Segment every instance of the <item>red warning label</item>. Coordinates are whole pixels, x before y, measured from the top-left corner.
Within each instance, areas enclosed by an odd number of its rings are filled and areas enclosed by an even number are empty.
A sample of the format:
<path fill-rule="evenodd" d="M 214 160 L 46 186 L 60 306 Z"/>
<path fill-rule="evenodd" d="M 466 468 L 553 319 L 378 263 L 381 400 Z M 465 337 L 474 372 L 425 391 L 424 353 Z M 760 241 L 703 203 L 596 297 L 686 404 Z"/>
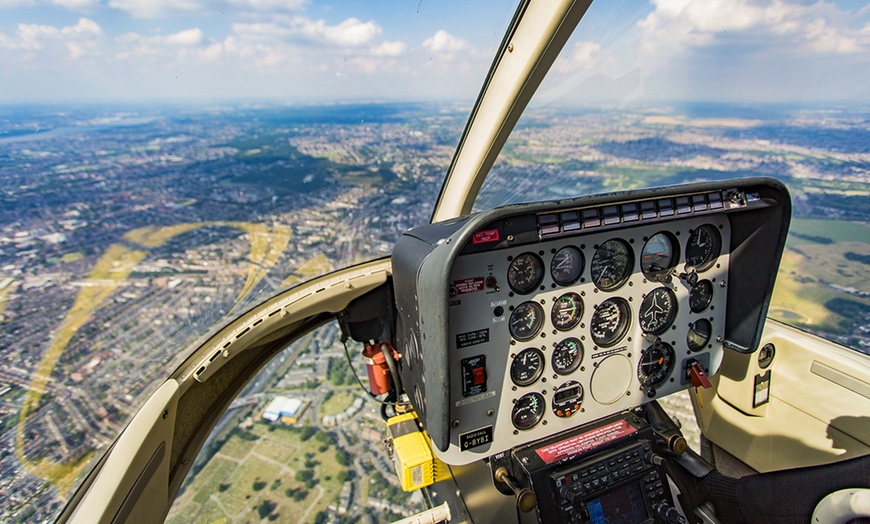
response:
<path fill-rule="evenodd" d="M 498 229 L 492 229 L 486 230 L 479 231 L 473 234 L 472 239 L 472 243 L 476 245 L 477 244 L 496 242 L 500 240 L 500 234 Z"/>
<path fill-rule="evenodd" d="M 477 277 L 454 281 L 453 286 L 457 293 L 458 294 L 463 294 L 477 292 L 484 289 L 484 277 Z"/>
<path fill-rule="evenodd" d="M 541 448 L 536 450 L 537 455 L 548 465 L 561 460 L 584 452 L 636 432 L 637 430 L 625 421 L 621 420 L 616 422 Z"/>

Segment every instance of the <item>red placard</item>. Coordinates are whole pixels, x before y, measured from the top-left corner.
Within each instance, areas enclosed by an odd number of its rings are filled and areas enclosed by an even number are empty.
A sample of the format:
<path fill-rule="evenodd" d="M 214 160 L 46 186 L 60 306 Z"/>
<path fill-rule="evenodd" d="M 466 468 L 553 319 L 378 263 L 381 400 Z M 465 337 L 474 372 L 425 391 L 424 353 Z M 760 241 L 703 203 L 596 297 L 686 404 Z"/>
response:
<path fill-rule="evenodd" d="M 500 234 L 498 229 L 491 229 L 479 231 L 473 234 L 472 239 L 472 244 L 476 244 L 474 245 L 485 243 L 496 242 L 500 240 Z"/>
<path fill-rule="evenodd" d="M 453 282 L 453 286 L 456 290 L 457 294 L 463 294 L 477 292 L 484 289 L 484 278 L 480 277 L 476 278 L 469 278 L 461 280 L 457 280 Z"/>
<path fill-rule="evenodd" d="M 576 455 L 636 432 L 635 428 L 623 420 L 621 420 L 541 448 L 536 450 L 537 455 L 548 465 L 568 457 Z"/>

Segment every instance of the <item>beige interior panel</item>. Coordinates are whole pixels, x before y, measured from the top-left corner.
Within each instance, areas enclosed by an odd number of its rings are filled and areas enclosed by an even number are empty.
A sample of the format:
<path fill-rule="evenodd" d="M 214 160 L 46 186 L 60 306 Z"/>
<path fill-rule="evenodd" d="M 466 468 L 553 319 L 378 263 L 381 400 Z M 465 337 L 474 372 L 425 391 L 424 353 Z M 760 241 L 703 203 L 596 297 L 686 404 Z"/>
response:
<path fill-rule="evenodd" d="M 756 470 L 765 471 L 826 463 L 870 453 L 870 356 L 855 351 L 774 321 L 768 320 L 761 345 L 772 343 L 776 347 L 775 359 L 766 371 L 758 365 L 758 353 L 747 355 L 728 353 L 713 388 L 702 392 L 703 407 L 695 400 L 695 407 L 703 433 L 712 441 Z M 754 408 L 755 376 L 762 375 L 771 370 L 769 403 Z"/>

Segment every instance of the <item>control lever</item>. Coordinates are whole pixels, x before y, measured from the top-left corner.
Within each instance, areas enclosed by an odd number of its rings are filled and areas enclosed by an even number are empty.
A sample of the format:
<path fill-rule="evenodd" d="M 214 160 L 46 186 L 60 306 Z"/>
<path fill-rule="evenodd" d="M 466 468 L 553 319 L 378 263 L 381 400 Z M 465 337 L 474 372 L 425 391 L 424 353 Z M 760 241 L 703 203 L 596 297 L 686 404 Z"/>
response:
<path fill-rule="evenodd" d="M 702 398 L 699 391 L 702 386 L 706 389 L 713 387 L 703 368 L 697 360 L 692 360 L 688 365 L 688 372 L 691 384 L 695 387 L 695 393 L 701 407 L 704 407 Z"/>
<path fill-rule="evenodd" d="M 667 504 L 663 503 L 656 508 L 656 512 L 661 519 L 670 524 L 688 524 L 686 518 L 682 516 L 676 508 L 672 507 Z"/>
<path fill-rule="evenodd" d="M 517 485 L 515 480 L 510 476 L 506 468 L 500 467 L 494 472 L 494 477 L 496 481 L 503 483 L 509 487 L 514 494 L 517 508 L 521 511 L 525 513 L 532 511 L 537 506 L 537 501 L 535 493 L 531 490 L 527 488 L 521 488 Z"/>
<path fill-rule="evenodd" d="M 685 439 L 681 434 L 679 429 L 667 413 L 661 407 L 657 402 L 652 402 L 646 405 L 647 416 L 653 432 L 665 441 L 669 450 L 676 455 L 682 455 L 688 447 Z"/>

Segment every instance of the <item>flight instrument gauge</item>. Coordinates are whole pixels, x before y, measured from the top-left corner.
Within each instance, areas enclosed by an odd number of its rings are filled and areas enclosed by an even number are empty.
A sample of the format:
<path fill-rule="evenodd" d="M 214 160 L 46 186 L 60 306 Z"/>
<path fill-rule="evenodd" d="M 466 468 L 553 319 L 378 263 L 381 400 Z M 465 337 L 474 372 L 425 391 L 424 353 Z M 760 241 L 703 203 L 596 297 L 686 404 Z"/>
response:
<path fill-rule="evenodd" d="M 603 291 L 614 291 L 623 285 L 631 275 L 633 264 L 631 248 L 625 241 L 618 239 L 611 239 L 600 245 L 593 255 L 590 269 L 592 279 L 597 288 Z"/>
<path fill-rule="evenodd" d="M 583 272 L 585 261 L 583 254 L 579 249 L 573 246 L 566 246 L 557 251 L 553 257 L 550 267 L 550 272 L 553 279 L 557 284 L 564 286 L 571 285 L 579 279 Z"/>
<path fill-rule="evenodd" d="M 582 299 L 579 294 L 572 292 L 564 294 L 554 301 L 551 311 L 551 320 L 554 327 L 559 330 L 566 331 L 575 327 L 580 321 L 583 314 L 583 304 Z"/>
<path fill-rule="evenodd" d="M 552 355 L 552 366 L 554 371 L 561 375 L 566 375 L 571 373 L 577 369 L 582 361 L 584 354 L 583 344 L 576 338 L 571 337 L 559 342 L 554 349 Z"/>
<path fill-rule="evenodd" d="M 669 377 L 674 366 L 675 356 L 673 348 L 668 344 L 657 340 L 654 344 L 644 350 L 641 355 L 637 371 L 639 380 L 642 387 L 657 387 L 663 384 Z"/>
<path fill-rule="evenodd" d="M 552 409 L 555 415 L 561 418 L 566 418 L 570 417 L 580 409 L 583 399 L 583 388 L 581 384 L 575 381 L 569 381 L 557 388 L 553 395 L 552 402 Z"/>
<path fill-rule="evenodd" d="M 532 429 L 538 424 L 545 414 L 546 406 L 545 399 L 540 393 L 532 392 L 524 395 L 517 400 L 514 405 L 511 412 L 511 420 L 515 428 L 523 431 Z"/>
<path fill-rule="evenodd" d="M 642 272 L 648 280 L 665 282 L 669 281 L 670 273 L 677 264 L 679 256 L 677 240 L 669 233 L 665 232 L 659 232 L 648 239 L 642 249 L 640 262 Z"/>
<path fill-rule="evenodd" d="M 595 310 L 590 321 L 591 335 L 594 342 L 601 347 L 609 347 L 614 345 L 622 339 L 628 330 L 631 314 L 629 306 L 626 300 L 620 297 L 616 297 L 603 301 Z"/>
<path fill-rule="evenodd" d="M 519 255 L 511 261 L 508 270 L 508 284 L 513 291 L 520 294 L 527 294 L 535 290 L 542 282 L 544 275 L 544 266 L 543 262 L 539 256 L 533 253 L 524 253 Z"/>
<path fill-rule="evenodd" d="M 691 311 L 695 313 L 699 313 L 705 310 L 711 303 L 713 295 L 713 285 L 711 281 L 707 280 L 700 280 L 692 287 L 689 293 L 689 306 Z"/>
<path fill-rule="evenodd" d="M 713 225 L 705 224 L 692 231 L 691 230 L 686 249 L 686 265 L 693 268 L 698 272 L 702 272 L 712 267 L 719 255 L 721 250 L 721 236 L 718 230 Z"/>
<path fill-rule="evenodd" d="M 690 324 L 687 336 L 687 346 L 692 351 L 698 351 L 704 348 L 708 343 L 712 334 L 712 325 L 709 320 L 701 318 Z"/>
<path fill-rule="evenodd" d="M 534 302 L 524 302 L 515 308 L 510 316 L 509 323 L 509 329 L 510 333 L 516 340 L 525 341 L 532 339 L 538 334 L 543 326 L 544 320 L 544 312 L 540 305 Z"/>
<path fill-rule="evenodd" d="M 545 358 L 541 350 L 534 348 L 528 348 L 519 353 L 512 361 L 510 369 L 510 376 L 512 381 L 518 386 L 528 386 L 536 382 L 543 373 Z"/>
<path fill-rule="evenodd" d="M 657 335 L 664 333 L 672 324 L 677 312 L 677 299 L 675 294 L 671 289 L 664 287 L 658 287 L 651 291 L 643 300 L 640 307 L 639 316 L 639 323 L 642 330 L 646 333 Z"/>

